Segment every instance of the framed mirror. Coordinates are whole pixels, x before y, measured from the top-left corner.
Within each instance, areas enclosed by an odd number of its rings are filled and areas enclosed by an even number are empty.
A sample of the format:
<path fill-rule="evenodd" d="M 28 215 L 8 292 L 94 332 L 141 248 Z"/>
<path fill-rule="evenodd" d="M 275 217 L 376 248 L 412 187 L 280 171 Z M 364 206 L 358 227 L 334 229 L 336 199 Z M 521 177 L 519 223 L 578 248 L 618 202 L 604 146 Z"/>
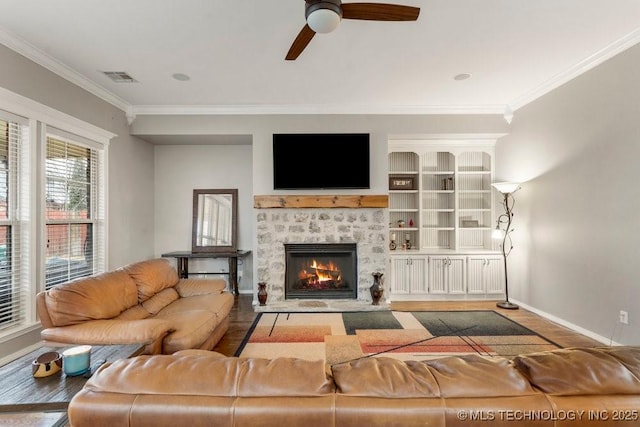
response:
<path fill-rule="evenodd" d="M 193 194 L 193 215 L 192 238 L 192 252 L 232 252 L 237 250 L 237 189 L 194 189 Z"/>

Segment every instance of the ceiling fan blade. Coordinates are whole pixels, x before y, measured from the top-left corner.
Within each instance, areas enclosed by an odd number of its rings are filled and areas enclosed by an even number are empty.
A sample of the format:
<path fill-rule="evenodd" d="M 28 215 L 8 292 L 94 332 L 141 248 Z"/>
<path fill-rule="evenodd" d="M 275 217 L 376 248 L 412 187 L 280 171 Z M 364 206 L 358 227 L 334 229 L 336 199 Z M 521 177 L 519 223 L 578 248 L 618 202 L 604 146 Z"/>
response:
<path fill-rule="evenodd" d="M 343 19 L 367 20 L 384 21 L 413 21 L 417 20 L 421 8 L 408 6 L 382 3 L 342 3 Z"/>
<path fill-rule="evenodd" d="M 295 60 L 303 51 L 315 35 L 316 34 L 306 23 L 292 44 L 285 58 L 287 60 Z"/>

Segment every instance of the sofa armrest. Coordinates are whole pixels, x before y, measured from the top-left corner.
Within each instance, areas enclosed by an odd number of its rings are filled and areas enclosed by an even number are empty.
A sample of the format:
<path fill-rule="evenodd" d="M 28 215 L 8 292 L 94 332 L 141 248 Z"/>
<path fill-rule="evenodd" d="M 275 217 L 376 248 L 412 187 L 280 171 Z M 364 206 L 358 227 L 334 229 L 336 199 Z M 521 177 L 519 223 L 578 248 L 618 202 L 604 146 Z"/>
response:
<path fill-rule="evenodd" d="M 180 279 L 175 288 L 180 296 L 181 297 L 186 297 L 209 294 L 218 294 L 222 292 L 226 289 L 226 281 L 223 279 Z"/>
<path fill-rule="evenodd" d="M 59 343 L 101 345 L 148 344 L 154 343 L 173 330 L 171 323 L 162 319 L 144 319 L 140 320 L 101 320 L 89 321 L 79 324 L 60 327 L 47 328 L 41 331 L 41 337 L 45 340 Z"/>

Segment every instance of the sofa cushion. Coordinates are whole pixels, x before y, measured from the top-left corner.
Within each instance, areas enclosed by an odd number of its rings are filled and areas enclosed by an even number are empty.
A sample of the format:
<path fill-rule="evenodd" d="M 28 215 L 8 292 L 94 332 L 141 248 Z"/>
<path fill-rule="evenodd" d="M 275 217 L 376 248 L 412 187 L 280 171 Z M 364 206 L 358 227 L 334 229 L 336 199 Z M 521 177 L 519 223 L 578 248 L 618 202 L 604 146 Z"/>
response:
<path fill-rule="evenodd" d="M 494 397 L 517 396 L 528 394 L 534 394 L 535 392 L 524 376 L 513 367 L 508 359 L 500 357 L 485 357 L 475 354 L 465 356 L 449 357 L 431 360 L 424 362 L 430 369 L 439 385 L 441 396 L 446 398 L 457 397 Z"/>
<path fill-rule="evenodd" d="M 218 294 L 226 289 L 226 281 L 222 279 L 180 279 L 174 288 L 177 290 L 181 297 L 193 296 L 213 293 Z"/>
<path fill-rule="evenodd" d="M 77 279 L 55 287 L 45 293 L 45 304 L 51 320 L 54 326 L 63 326 L 76 324 L 91 320 L 112 319 L 127 309 L 137 304 L 137 291 L 135 283 L 126 273 L 118 271 L 99 274 L 95 276 Z"/>
<path fill-rule="evenodd" d="M 570 395 L 634 394 L 640 394 L 640 380 L 616 358 L 606 352 L 592 349 L 566 349 L 550 352 L 542 352 L 518 356 L 513 359 L 514 366 L 526 376 L 532 384 L 546 393 L 563 396 Z"/>
<path fill-rule="evenodd" d="M 163 337 L 172 330 L 171 323 L 160 319 L 149 318 L 140 320 L 118 320 L 112 319 L 91 321 L 63 327 L 45 328 L 41 333 L 42 338 L 49 341 L 76 344 L 106 345 L 123 344 L 150 344 Z"/>
<path fill-rule="evenodd" d="M 129 274 L 137 286 L 138 294 L 138 302 L 141 303 L 145 301 L 162 290 L 176 285 L 179 279 L 176 271 L 171 264 L 169 260 L 163 259 L 154 259 L 131 264 L 119 269 Z"/>
<path fill-rule="evenodd" d="M 221 357 L 213 355 L 184 355 L 178 356 L 168 355 L 140 356 L 116 361 L 99 369 L 86 384 L 84 388 L 92 391 L 150 395 L 159 394 L 175 394 L 189 396 L 229 396 L 262 397 L 289 396 L 296 397 L 325 395 L 334 391 L 333 383 L 326 375 L 324 361 L 309 361 L 289 358 L 265 359 L 249 359 L 229 357 Z"/>
<path fill-rule="evenodd" d="M 206 311 L 214 314 L 220 317 L 226 317 L 229 313 L 233 305 L 234 299 L 232 295 L 228 293 L 224 293 L 222 294 L 210 294 L 194 296 L 190 297 L 180 298 L 170 304 L 157 313 L 160 315 L 167 315 L 173 313 L 177 313 L 198 310 Z"/>
<path fill-rule="evenodd" d="M 150 316 L 150 314 L 142 305 L 138 304 L 126 310 L 121 313 L 113 319 L 120 320 L 139 320 L 144 319 Z M 137 299 L 137 294 L 136 297 Z"/>
<path fill-rule="evenodd" d="M 143 302 L 142 305 L 151 315 L 154 315 L 167 306 L 179 298 L 178 292 L 173 288 L 167 288 L 154 295 L 150 298 Z"/>
<path fill-rule="evenodd" d="M 188 349 L 197 348 L 206 341 L 219 322 L 216 316 L 207 311 L 201 310 L 186 311 L 167 313 L 161 312 L 153 318 L 165 320 L 171 325 L 174 331 L 164 338 L 162 352 L 165 354 L 170 354 L 182 349 Z"/>
<path fill-rule="evenodd" d="M 590 351 L 600 351 L 610 355 L 618 360 L 638 378 L 640 378 L 640 346 L 615 346 L 611 347 L 599 347 Z"/>
<path fill-rule="evenodd" d="M 439 397 L 438 385 L 434 377 L 425 364 L 421 362 L 411 361 L 404 362 L 399 360 L 385 357 L 377 357 L 375 358 L 366 358 L 334 365 L 331 368 L 338 391 L 342 393 L 354 396 L 366 396 L 387 398 L 392 397 L 420 398 L 425 397 Z"/>

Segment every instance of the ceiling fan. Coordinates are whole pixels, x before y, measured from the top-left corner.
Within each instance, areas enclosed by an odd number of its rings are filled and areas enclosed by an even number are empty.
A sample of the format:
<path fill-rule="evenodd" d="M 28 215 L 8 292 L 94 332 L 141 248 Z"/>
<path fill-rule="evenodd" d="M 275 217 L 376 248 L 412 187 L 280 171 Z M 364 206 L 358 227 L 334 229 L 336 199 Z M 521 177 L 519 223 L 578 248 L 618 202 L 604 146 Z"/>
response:
<path fill-rule="evenodd" d="M 419 15 L 421 8 L 408 6 L 382 3 L 351 3 L 343 4 L 341 0 L 305 0 L 305 11 L 306 23 L 292 44 L 285 58 L 287 60 L 295 60 L 307 46 L 316 33 L 327 33 L 333 31 L 343 19 L 382 21 L 416 21 Z"/>

